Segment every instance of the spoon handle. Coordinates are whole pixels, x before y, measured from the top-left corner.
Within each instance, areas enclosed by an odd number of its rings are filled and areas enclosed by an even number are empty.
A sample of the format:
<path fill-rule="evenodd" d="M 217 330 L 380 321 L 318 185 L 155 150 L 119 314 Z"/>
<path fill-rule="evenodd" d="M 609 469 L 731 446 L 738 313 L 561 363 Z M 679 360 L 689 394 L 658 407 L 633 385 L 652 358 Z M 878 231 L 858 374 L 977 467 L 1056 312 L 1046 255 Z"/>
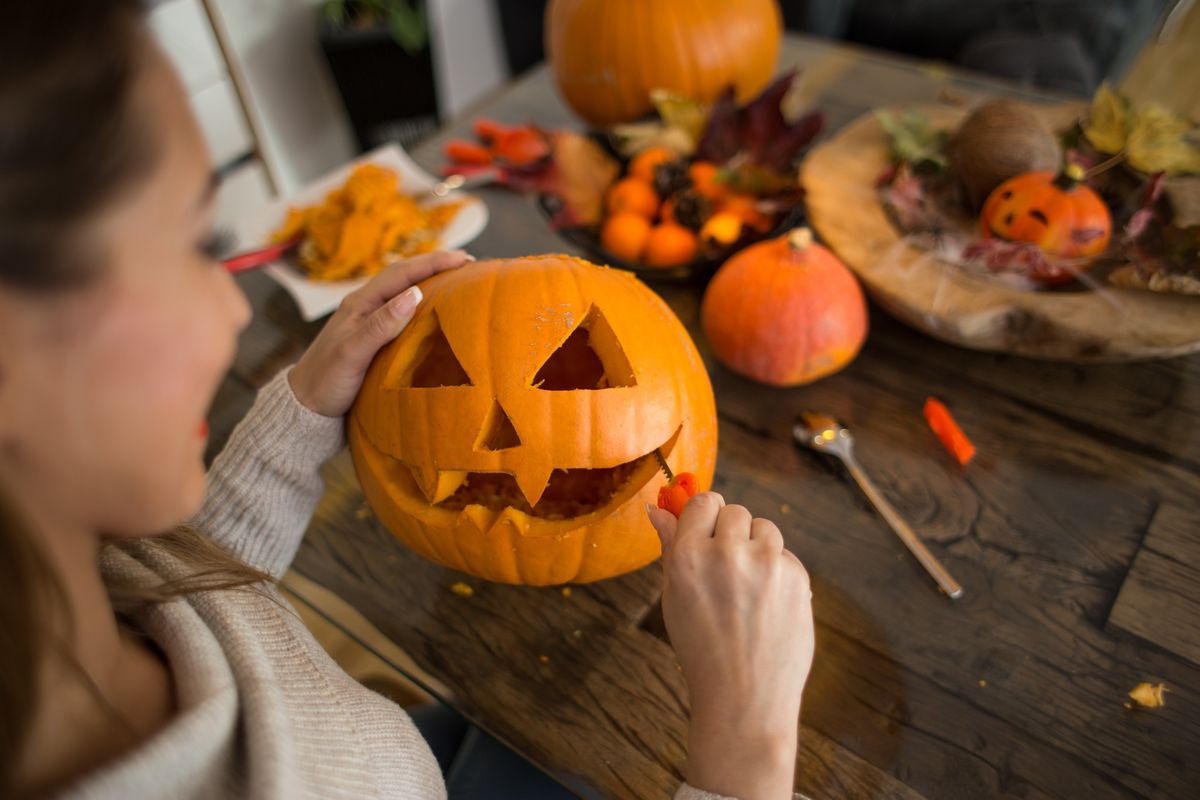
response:
<path fill-rule="evenodd" d="M 908 524 L 885 497 L 878 490 L 862 469 L 854 456 L 843 459 L 848 470 L 861 489 L 879 513 L 888 523 L 895 533 L 947 595 L 952 599 L 961 598 L 963 591 L 961 585 L 955 580 L 937 558 L 930 552 Z"/>

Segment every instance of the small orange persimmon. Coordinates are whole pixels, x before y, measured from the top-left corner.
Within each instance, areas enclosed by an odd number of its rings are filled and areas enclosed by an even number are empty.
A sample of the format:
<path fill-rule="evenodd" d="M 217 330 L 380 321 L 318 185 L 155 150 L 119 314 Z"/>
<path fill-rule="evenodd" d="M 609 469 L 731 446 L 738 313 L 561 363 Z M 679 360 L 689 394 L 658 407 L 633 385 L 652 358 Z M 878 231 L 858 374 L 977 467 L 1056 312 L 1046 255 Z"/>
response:
<path fill-rule="evenodd" d="M 698 247 L 697 235 L 687 228 L 674 222 L 667 222 L 656 226 L 651 230 L 647 239 L 643 258 L 645 265 L 653 267 L 672 267 L 688 263 L 695 258 Z"/>
<path fill-rule="evenodd" d="M 614 214 L 618 212 L 631 212 L 652 220 L 658 212 L 659 204 L 659 198 L 653 187 L 648 183 L 632 177 L 620 179 L 610 187 L 606 195 L 606 207 L 610 214 Z"/>
<path fill-rule="evenodd" d="M 634 263 L 639 262 L 645 248 L 651 229 L 649 221 L 644 217 L 631 211 L 616 212 L 606 219 L 601 230 L 601 243 L 604 249 L 615 257 Z"/>

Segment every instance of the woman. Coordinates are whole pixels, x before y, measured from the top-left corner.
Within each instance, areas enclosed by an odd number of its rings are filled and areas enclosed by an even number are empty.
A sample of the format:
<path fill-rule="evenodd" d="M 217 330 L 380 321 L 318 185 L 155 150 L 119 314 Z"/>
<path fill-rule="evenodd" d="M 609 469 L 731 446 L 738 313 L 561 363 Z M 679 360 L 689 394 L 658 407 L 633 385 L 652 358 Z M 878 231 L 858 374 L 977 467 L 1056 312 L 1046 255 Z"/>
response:
<path fill-rule="evenodd" d="M 206 478 L 202 463 L 206 412 L 250 314 L 246 303 L 211 251 L 214 184 L 204 145 L 177 78 L 143 27 L 137 1 L 12 3 L 0 28 L 0 587 L 0 796 L 157 797 L 444 797 L 445 787 L 436 762 L 404 710 L 353 682 L 324 653 L 272 585 L 290 563 L 322 488 L 316 468 L 343 446 L 343 419 L 372 356 L 405 327 L 421 298 L 416 282 L 468 260 L 463 252 L 434 254 L 394 265 L 345 301 L 297 364 L 267 385 Z M 665 548 L 664 616 L 688 683 L 692 708 L 687 779 L 678 796 L 784 797 L 790 794 L 800 699 L 814 648 L 807 577 L 773 525 L 707 493 L 692 500 L 680 519 L 648 508 Z"/>

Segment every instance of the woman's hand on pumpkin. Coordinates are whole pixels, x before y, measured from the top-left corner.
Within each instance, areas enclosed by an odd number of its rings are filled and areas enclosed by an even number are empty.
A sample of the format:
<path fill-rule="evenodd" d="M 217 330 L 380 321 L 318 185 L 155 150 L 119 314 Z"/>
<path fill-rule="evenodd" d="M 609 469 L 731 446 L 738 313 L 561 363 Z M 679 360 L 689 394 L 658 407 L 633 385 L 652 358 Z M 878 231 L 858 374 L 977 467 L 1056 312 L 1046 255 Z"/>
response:
<path fill-rule="evenodd" d="M 801 695 L 813 659 L 814 637 L 809 578 L 800 561 L 786 549 L 779 529 L 768 520 L 756 519 L 742 506 L 726 505 L 721 495 L 712 492 L 695 495 L 677 520 L 667 510 L 647 508 L 663 543 L 664 581 L 662 605 L 665 624 L 688 684 L 692 713 L 689 738 L 688 779 L 696 788 L 740 798 L 791 797 Z"/>
<path fill-rule="evenodd" d="M 474 259 L 463 250 L 435 252 L 396 262 L 381 272 L 365 285 L 345 298 L 289 374 L 289 382 L 296 397 L 306 407 L 325 416 L 342 416 L 348 411 L 360 388 L 368 366 L 378 351 L 397 336 L 413 318 L 422 296 L 417 283 L 435 274 L 458 267 Z"/>

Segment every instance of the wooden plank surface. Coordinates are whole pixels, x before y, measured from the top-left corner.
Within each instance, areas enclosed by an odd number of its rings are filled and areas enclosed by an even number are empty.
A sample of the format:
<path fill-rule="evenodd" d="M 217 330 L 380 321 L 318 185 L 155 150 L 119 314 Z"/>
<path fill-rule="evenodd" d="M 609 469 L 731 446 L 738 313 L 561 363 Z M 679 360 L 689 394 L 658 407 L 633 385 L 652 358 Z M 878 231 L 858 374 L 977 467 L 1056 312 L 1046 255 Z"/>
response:
<path fill-rule="evenodd" d="M 810 387 L 781 391 L 750 384 L 718 366 L 696 329 L 699 287 L 657 287 L 696 337 L 717 391 L 721 444 L 716 487 L 760 515 L 775 518 L 814 578 L 818 654 L 805 698 L 797 787 L 816 797 L 1190 798 L 1200 775 L 1200 666 L 1109 621 L 1122 587 L 1162 508 L 1193 509 L 1200 494 L 1200 357 L 1120 365 L 1057 365 L 967 351 L 926 338 L 873 309 L 869 343 L 850 369 Z M 541 765 L 616 797 L 661 797 L 673 787 L 682 770 L 685 694 L 669 648 L 643 624 L 658 600 L 658 567 L 571 592 L 481 584 L 472 598 L 454 596 L 446 587 L 464 577 L 411 556 L 371 519 L 360 519 L 361 496 L 343 458 L 332 466 L 331 489 L 298 556 L 296 568 L 346 600 L 454 692 L 464 712 Z M 833 130 L 874 104 L 930 103 L 947 88 L 967 96 L 1005 89 L 808 39 L 789 39 L 780 63 L 811 66 L 805 94 L 828 112 Z M 836 465 L 790 444 L 791 418 L 802 408 L 828 409 L 854 429 L 865 468 L 966 587 L 965 599 L 953 605 L 938 593 Z M 256 388 L 301 352 L 320 325 L 302 323 L 284 292 L 260 274 L 239 277 L 256 310 L 212 419 L 214 446 L 220 443 Z M 570 250 L 545 224 L 530 198 L 485 188 L 492 222 L 470 249 L 481 258 Z M 574 125 L 543 70 L 535 70 L 476 111 L 503 121 Z M 965 473 L 942 452 L 919 416 L 928 393 L 945 399 L 981 450 Z M 1163 710 L 1129 713 L 1122 706 L 1128 689 L 1141 680 L 1163 681 L 1173 689 Z M 413 153 L 427 169 L 439 166 L 441 141 L 467 129 L 464 120 Z"/>
<path fill-rule="evenodd" d="M 1139 636 L 1200 666 L 1200 515 L 1175 505 L 1163 505 L 1157 512 L 1122 586 L 1109 618 L 1109 624 Z"/>
<path fill-rule="evenodd" d="M 666 797 L 680 784 L 685 756 L 687 713 L 686 689 L 671 647 L 636 624 L 661 589 L 661 572 L 656 565 L 615 580 L 573 588 L 567 597 L 556 587 L 533 588 L 492 584 L 425 561 L 399 545 L 373 517 L 363 520 L 363 499 L 346 453 L 327 466 L 328 489 L 294 569 L 316 582 L 337 588 L 337 593 L 457 695 L 454 702 L 491 733 L 540 764 L 563 769 L 567 764 L 588 767 L 576 775 L 608 797 Z M 872 797 L 914 800 L 921 795 L 812 728 L 802 727 L 798 758 L 799 788 L 814 797 Z M 469 598 L 453 593 L 449 586 L 462 580 L 475 590 Z"/>

